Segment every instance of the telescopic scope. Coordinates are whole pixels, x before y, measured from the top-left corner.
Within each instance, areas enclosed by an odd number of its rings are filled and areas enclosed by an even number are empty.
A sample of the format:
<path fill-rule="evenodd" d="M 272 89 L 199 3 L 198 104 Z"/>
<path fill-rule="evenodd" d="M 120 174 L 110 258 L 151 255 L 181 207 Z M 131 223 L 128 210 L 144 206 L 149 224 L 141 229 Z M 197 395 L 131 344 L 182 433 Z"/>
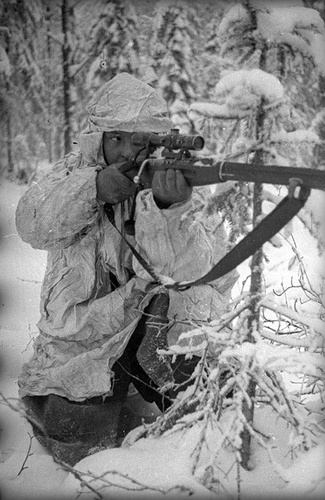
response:
<path fill-rule="evenodd" d="M 178 149 L 195 150 L 202 150 L 204 146 L 204 137 L 197 135 L 185 135 L 179 134 L 178 129 L 173 129 L 170 134 L 160 134 L 141 132 L 136 132 L 132 134 L 132 144 L 136 146 L 152 146 L 157 148 L 162 147 L 166 148 L 170 150 Z"/>

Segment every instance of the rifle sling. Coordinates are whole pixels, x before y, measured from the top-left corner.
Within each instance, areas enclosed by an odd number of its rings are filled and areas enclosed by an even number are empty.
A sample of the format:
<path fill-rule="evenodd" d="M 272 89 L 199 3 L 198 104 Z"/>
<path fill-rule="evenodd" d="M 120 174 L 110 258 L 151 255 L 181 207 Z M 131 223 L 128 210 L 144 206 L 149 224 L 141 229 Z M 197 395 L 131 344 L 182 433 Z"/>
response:
<path fill-rule="evenodd" d="M 165 288 L 179 291 L 183 291 L 191 287 L 207 284 L 220 278 L 237 267 L 253 254 L 280 231 L 300 210 L 306 202 L 310 193 L 310 189 L 304 185 L 300 186 L 300 191 L 298 197 L 294 197 L 294 189 L 297 185 L 289 186 L 289 194 L 277 205 L 273 211 L 269 214 L 247 235 L 226 254 L 207 274 L 197 280 L 191 281 L 176 282 L 172 284 L 165 284 Z M 163 284 L 154 270 L 140 255 L 133 246 L 123 235 L 120 231 L 116 228 L 131 250 L 134 256 L 154 280 L 158 283 Z"/>
<path fill-rule="evenodd" d="M 106 214 L 109 221 L 120 235 L 122 239 L 127 245 L 136 259 L 149 274 L 153 278 L 155 282 L 160 283 L 159 276 L 155 272 L 153 268 L 149 264 L 139 253 L 118 228 L 115 223 L 113 206 L 108 203 L 105 203 L 104 210 Z"/>

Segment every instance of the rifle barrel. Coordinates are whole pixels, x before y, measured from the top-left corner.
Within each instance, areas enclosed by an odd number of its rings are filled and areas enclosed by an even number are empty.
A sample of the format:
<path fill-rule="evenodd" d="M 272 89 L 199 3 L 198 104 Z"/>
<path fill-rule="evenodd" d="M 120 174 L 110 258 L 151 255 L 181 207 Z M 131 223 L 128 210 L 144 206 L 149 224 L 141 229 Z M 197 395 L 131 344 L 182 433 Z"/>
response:
<path fill-rule="evenodd" d="M 184 175 L 191 186 L 201 186 L 211 184 L 215 184 L 228 181 L 239 181 L 261 183 L 280 185 L 289 185 L 291 179 L 300 179 L 303 185 L 312 189 L 316 189 L 325 191 L 325 170 L 321 170 L 306 168 L 257 164 L 252 164 L 228 162 L 218 162 L 213 158 L 204 158 L 192 157 L 178 160 L 162 159 L 150 159 L 150 163 L 155 170 L 164 170 L 170 168 L 184 170 Z"/>

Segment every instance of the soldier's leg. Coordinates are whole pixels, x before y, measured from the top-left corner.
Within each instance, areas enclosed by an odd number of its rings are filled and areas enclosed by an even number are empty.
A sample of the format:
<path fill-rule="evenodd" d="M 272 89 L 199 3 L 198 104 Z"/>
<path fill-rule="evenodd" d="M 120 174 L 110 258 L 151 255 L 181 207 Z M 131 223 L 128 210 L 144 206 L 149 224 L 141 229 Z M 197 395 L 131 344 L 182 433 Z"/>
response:
<path fill-rule="evenodd" d="M 101 449 L 117 446 L 118 442 L 118 436 L 122 410 L 126 401 L 129 383 L 129 377 L 119 365 L 114 365 L 113 369 L 115 374 L 113 395 L 105 398 L 101 396 L 88 399 L 82 402 L 76 402 L 60 396 L 52 394 L 45 396 L 27 396 L 22 398 L 36 437 L 56 458 L 71 465 L 73 465 L 86 456 Z"/>

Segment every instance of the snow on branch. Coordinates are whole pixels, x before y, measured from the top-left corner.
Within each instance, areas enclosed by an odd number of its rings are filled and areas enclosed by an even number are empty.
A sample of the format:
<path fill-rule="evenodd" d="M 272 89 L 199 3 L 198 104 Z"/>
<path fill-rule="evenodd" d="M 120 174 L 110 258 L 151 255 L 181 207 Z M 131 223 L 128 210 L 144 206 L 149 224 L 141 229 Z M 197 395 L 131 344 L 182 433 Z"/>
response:
<path fill-rule="evenodd" d="M 284 129 L 278 132 L 274 132 L 271 137 L 272 142 L 285 143 L 296 144 L 300 144 L 304 142 L 311 144 L 316 144 L 320 142 L 319 136 L 311 129 L 302 129 L 289 132 L 285 131 Z"/>
<path fill-rule="evenodd" d="M 215 103 L 194 103 L 190 106 L 189 115 L 190 119 L 196 120 L 197 115 L 203 115 L 209 118 L 225 119 L 227 120 L 244 118 L 250 114 L 247 109 L 243 111 L 235 110 L 231 110 L 225 105 L 219 105 Z"/>
<path fill-rule="evenodd" d="M 216 350 L 221 349 L 230 343 L 232 343 L 231 336 L 231 330 L 226 328 L 231 322 L 248 308 L 248 302 L 245 301 L 230 312 L 223 314 L 218 320 L 212 321 L 207 325 L 203 325 L 180 334 L 176 344 L 169 346 L 168 350 L 158 349 L 158 355 L 172 355 L 174 356 L 182 354 L 189 356 L 193 354 L 201 355 L 202 351 L 209 349 L 211 354 L 215 356 Z"/>
<path fill-rule="evenodd" d="M 279 80 L 271 74 L 259 69 L 254 69 L 250 70 L 244 70 L 234 71 L 222 77 L 215 88 L 215 98 L 218 103 L 196 103 L 191 105 L 189 112 L 191 119 L 195 119 L 197 115 L 203 115 L 208 118 L 227 119 L 237 119 L 244 118 L 251 115 L 260 106 L 262 99 L 266 109 L 276 108 L 283 104 L 284 100 L 284 92 L 283 87 Z"/>
<path fill-rule="evenodd" d="M 302 348 L 309 349 L 310 347 L 310 341 L 307 339 L 300 339 L 294 338 L 292 334 L 283 335 L 285 334 L 278 335 L 264 329 L 260 333 L 262 337 L 273 342 L 280 344 L 286 345 L 290 347 Z M 324 342 L 320 342 L 317 344 L 313 344 L 313 349 L 319 349 L 317 348 L 324 349 Z"/>
<path fill-rule="evenodd" d="M 303 7 L 293 7 L 283 8 L 279 9 L 271 9 L 258 11 L 257 18 L 258 29 L 269 42 L 279 45 L 284 44 L 308 57 L 314 58 L 315 63 L 320 63 L 320 54 L 318 48 L 319 37 L 325 35 L 324 23 L 319 13 L 317 10 Z"/>
<path fill-rule="evenodd" d="M 220 356 L 219 362 L 222 362 L 224 358 L 232 357 L 246 359 L 253 359 L 253 363 L 266 372 L 274 373 L 278 373 L 282 372 L 303 374 L 313 376 L 319 379 L 324 379 L 325 374 L 324 359 L 323 355 L 315 353 L 303 352 L 299 352 L 287 347 L 268 344 L 261 340 L 259 340 L 254 344 L 247 342 L 235 347 L 225 349 Z"/>
<path fill-rule="evenodd" d="M 218 83 L 215 90 L 217 97 L 222 98 L 224 96 L 235 93 L 236 101 L 240 102 L 244 100 L 244 97 L 254 99 L 254 95 L 258 100 L 258 105 L 262 96 L 269 104 L 283 98 L 284 94 L 284 90 L 282 85 L 279 80 L 275 76 L 260 69 L 247 70 L 243 70 L 233 71 L 222 78 Z M 244 91 L 244 96 L 242 93 Z"/>
<path fill-rule="evenodd" d="M 276 304 L 275 302 L 268 298 L 263 298 L 261 302 L 261 306 L 266 308 L 272 311 L 288 318 L 295 322 L 297 322 L 308 327 L 312 331 L 324 337 L 324 323 L 319 319 L 313 318 L 315 319 L 307 318 L 302 314 L 299 313 L 283 305 Z"/>
<path fill-rule="evenodd" d="M 325 34 L 324 24 L 318 11 L 317 10 L 303 7 L 294 7 L 282 8 L 280 9 L 271 9 L 258 11 L 258 26 L 261 31 L 272 40 L 275 40 L 284 33 L 303 33 L 304 30 L 311 30 L 317 33 Z"/>
<path fill-rule="evenodd" d="M 256 16 L 256 25 L 252 21 L 249 10 L 242 5 L 238 4 L 230 8 L 220 24 L 218 32 L 221 41 L 228 41 L 228 48 L 231 39 L 239 40 L 242 33 L 250 29 L 257 42 L 262 38 L 267 41 L 269 46 L 288 46 L 292 52 L 299 53 L 306 57 L 311 58 L 318 67 L 321 72 L 325 74 L 324 41 L 325 30 L 323 21 L 319 13 L 316 9 L 295 6 L 289 7 L 273 8 L 268 5 L 267 9 L 263 8 L 258 8 L 254 9 Z M 233 45 L 237 43 L 233 41 Z"/>
<path fill-rule="evenodd" d="M 222 38 L 226 36 L 231 28 L 235 23 L 244 22 L 246 21 L 249 22 L 249 15 L 247 9 L 243 5 L 238 3 L 234 6 L 230 8 L 223 18 L 219 26 L 218 33 L 219 37 Z"/>

